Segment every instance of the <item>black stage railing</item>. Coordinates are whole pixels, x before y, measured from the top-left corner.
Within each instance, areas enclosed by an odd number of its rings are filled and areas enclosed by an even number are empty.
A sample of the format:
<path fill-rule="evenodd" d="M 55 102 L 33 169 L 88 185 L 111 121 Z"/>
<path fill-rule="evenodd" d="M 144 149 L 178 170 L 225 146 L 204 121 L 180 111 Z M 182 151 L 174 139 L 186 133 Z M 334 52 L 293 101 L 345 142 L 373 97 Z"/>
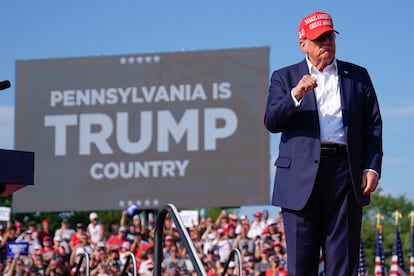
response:
<path fill-rule="evenodd" d="M 83 262 L 84 258 L 86 260 L 85 267 L 85 276 L 89 276 L 90 275 L 90 271 L 89 255 L 86 251 L 82 251 L 84 252 L 77 255 L 81 255 L 79 260 L 77 264 L 74 276 L 78 276 L 81 270 L 81 269 Z"/>
<path fill-rule="evenodd" d="M 196 250 L 191 240 L 184 224 L 176 208 L 173 204 L 166 204 L 160 211 L 156 220 L 154 252 L 154 275 L 156 276 L 161 275 L 161 266 L 163 255 L 162 247 L 163 243 L 163 238 L 164 222 L 167 215 L 169 214 L 175 224 L 179 235 L 184 245 L 192 263 L 194 267 L 194 271 L 200 276 L 207 275 L 203 265 L 197 254 Z"/>

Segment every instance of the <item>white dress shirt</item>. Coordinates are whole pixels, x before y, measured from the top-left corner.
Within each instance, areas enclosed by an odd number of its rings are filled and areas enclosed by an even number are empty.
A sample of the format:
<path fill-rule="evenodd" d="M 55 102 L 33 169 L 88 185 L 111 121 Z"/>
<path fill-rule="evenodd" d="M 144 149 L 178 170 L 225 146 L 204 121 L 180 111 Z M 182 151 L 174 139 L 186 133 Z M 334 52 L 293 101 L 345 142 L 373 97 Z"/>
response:
<path fill-rule="evenodd" d="M 317 79 L 317 86 L 314 90 L 318 109 L 318 113 L 320 129 L 320 137 L 321 143 L 331 143 L 346 144 L 346 138 L 342 118 L 341 99 L 337 66 L 336 59 L 321 72 L 310 62 L 310 60 L 306 57 L 307 62 L 310 74 Z M 291 94 L 297 106 L 299 106 L 302 99 L 299 101 Z"/>
<path fill-rule="evenodd" d="M 345 145 L 347 144 L 342 118 L 341 103 L 341 99 L 339 81 L 337 63 L 336 59 L 321 72 L 313 65 L 306 56 L 306 59 L 310 74 L 317 79 L 317 86 L 314 90 L 318 109 L 318 113 L 320 128 L 320 137 L 321 143 L 336 143 Z M 303 98 L 298 102 L 291 90 L 291 95 L 297 107 L 299 106 Z M 379 178 L 379 173 L 372 169 L 368 168 L 363 171 L 373 171 Z"/>

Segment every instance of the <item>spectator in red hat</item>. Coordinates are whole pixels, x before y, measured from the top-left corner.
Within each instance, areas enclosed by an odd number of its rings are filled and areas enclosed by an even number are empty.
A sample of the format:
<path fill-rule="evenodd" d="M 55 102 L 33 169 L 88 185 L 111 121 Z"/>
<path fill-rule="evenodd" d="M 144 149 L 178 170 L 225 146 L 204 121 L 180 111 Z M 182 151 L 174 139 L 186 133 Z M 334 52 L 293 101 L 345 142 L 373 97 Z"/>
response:
<path fill-rule="evenodd" d="M 23 225 L 21 222 L 17 221 L 16 221 L 14 225 L 16 229 L 16 235 L 18 236 L 22 234 L 24 232 Z"/>
<path fill-rule="evenodd" d="M 264 275 L 268 269 L 269 269 L 273 266 L 272 265 L 269 260 L 269 253 L 267 249 L 264 248 L 260 250 L 260 260 L 256 263 L 254 267 L 255 275 Z"/>
<path fill-rule="evenodd" d="M 262 248 L 271 249 L 273 246 L 273 241 L 268 227 L 267 227 L 263 229 L 260 240 L 257 244 L 261 250 Z"/>
<path fill-rule="evenodd" d="M 232 246 L 233 247 L 234 247 L 235 241 L 237 237 L 236 233 L 235 232 L 235 226 L 232 224 L 228 224 L 226 232 L 226 236 L 227 235 L 230 242 Z"/>
<path fill-rule="evenodd" d="M 256 238 L 261 236 L 263 230 L 266 226 L 264 222 L 262 220 L 262 214 L 260 211 L 256 211 L 253 215 L 254 217 L 254 221 L 251 223 L 250 228 L 248 233 L 248 237 L 252 239 L 258 239 Z"/>
<path fill-rule="evenodd" d="M 153 258 L 148 258 L 148 259 L 141 263 L 141 264 L 138 271 L 138 275 L 141 276 L 153 276 L 154 261 Z M 151 255 L 153 255 L 152 253 Z"/>
<path fill-rule="evenodd" d="M 226 263 L 229 256 L 233 247 L 225 232 L 223 228 L 218 228 L 216 232 L 216 237 L 212 244 L 214 249 L 216 250 L 220 260 L 222 267 L 224 267 L 225 263 Z"/>
<path fill-rule="evenodd" d="M 122 268 L 125 264 L 128 256 L 130 255 L 131 251 L 131 243 L 129 241 L 126 241 L 122 242 L 119 255 L 120 257 L 121 266 Z"/>
<path fill-rule="evenodd" d="M 41 249 L 42 259 L 43 257 L 44 262 L 49 263 L 53 257 L 55 252 L 51 238 L 49 236 L 45 236 L 42 241 L 43 245 Z"/>
<path fill-rule="evenodd" d="M 50 229 L 50 225 L 48 220 L 47 219 L 43 219 L 41 223 L 41 229 L 38 233 L 38 238 L 42 245 L 43 247 L 43 241 L 44 237 L 48 236 L 51 240 L 54 238 L 54 231 Z"/>
<path fill-rule="evenodd" d="M 287 262 L 287 257 L 285 247 L 278 241 L 274 241 L 273 246 L 275 254 L 275 255 L 280 261 L 283 267 L 286 268 L 285 266 Z"/>
<path fill-rule="evenodd" d="M 163 252 L 164 259 L 170 255 L 170 251 L 172 247 L 176 245 L 174 236 L 169 234 L 164 237 Z"/>

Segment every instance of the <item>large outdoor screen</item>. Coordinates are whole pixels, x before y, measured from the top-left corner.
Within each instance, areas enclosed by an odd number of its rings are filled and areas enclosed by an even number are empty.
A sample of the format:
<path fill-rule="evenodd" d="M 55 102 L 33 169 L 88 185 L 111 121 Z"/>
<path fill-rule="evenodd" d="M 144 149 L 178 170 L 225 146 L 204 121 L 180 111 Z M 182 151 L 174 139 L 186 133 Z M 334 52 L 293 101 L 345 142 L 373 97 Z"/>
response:
<path fill-rule="evenodd" d="M 35 184 L 14 193 L 13 212 L 81 210 L 104 210 L 123 209 L 136 202 L 142 209 L 157 209 L 168 203 L 180 207 L 212 207 L 269 204 L 269 136 L 263 127 L 263 117 L 269 77 L 269 49 L 265 47 L 237 49 L 165 53 L 131 54 L 127 55 L 16 61 L 15 149 L 35 152 Z"/>

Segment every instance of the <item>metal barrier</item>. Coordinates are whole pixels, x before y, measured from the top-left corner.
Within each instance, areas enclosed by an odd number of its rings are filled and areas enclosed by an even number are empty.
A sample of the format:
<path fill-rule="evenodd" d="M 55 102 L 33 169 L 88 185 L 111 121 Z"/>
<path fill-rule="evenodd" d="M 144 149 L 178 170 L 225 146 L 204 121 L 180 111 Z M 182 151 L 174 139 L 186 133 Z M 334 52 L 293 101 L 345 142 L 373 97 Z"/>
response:
<path fill-rule="evenodd" d="M 133 265 L 133 275 L 136 276 L 137 276 L 137 264 L 135 255 L 131 252 L 128 252 L 128 255 L 124 266 L 121 275 L 128 275 L 127 272 L 128 267 L 131 259 L 132 259 Z"/>
<path fill-rule="evenodd" d="M 241 254 L 239 250 L 235 248 L 231 251 L 231 252 L 227 261 L 225 265 L 224 270 L 222 274 L 222 276 L 226 275 L 230 263 L 236 256 L 237 258 L 236 266 L 238 269 L 238 273 L 235 275 L 242 275 L 242 265 Z"/>
<path fill-rule="evenodd" d="M 85 265 L 86 269 L 85 272 L 85 276 L 89 276 L 90 272 L 89 254 L 85 251 L 82 253 L 77 255 L 81 255 L 81 256 L 78 263 L 77 262 L 76 270 L 74 276 L 78 276 L 80 271 L 80 269 L 82 265 L 84 258 L 86 259 L 86 263 Z"/>
<path fill-rule="evenodd" d="M 207 274 L 202 263 L 197 254 L 197 252 L 191 240 L 184 224 L 175 206 L 171 204 L 166 204 L 160 211 L 156 221 L 155 235 L 154 256 L 154 275 L 156 276 L 161 275 L 161 264 L 163 255 L 162 246 L 162 240 L 164 225 L 165 218 L 169 213 L 175 224 L 180 237 L 184 245 L 192 263 L 194 267 L 194 271 L 200 276 L 206 276 Z"/>
<path fill-rule="evenodd" d="M 85 276 L 89 276 L 90 274 L 90 270 L 89 255 L 86 251 L 82 253 L 77 255 L 81 255 L 81 256 L 78 263 L 77 264 L 74 276 L 78 276 L 84 259 L 86 259 L 86 261 L 85 268 L 86 266 Z M 121 275 L 128 275 L 127 271 L 129 264 L 129 263 L 132 258 L 133 266 L 133 276 L 137 276 L 137 264 L 136 259 L 133 253 L 129 252 L 122 272 Z"/>

